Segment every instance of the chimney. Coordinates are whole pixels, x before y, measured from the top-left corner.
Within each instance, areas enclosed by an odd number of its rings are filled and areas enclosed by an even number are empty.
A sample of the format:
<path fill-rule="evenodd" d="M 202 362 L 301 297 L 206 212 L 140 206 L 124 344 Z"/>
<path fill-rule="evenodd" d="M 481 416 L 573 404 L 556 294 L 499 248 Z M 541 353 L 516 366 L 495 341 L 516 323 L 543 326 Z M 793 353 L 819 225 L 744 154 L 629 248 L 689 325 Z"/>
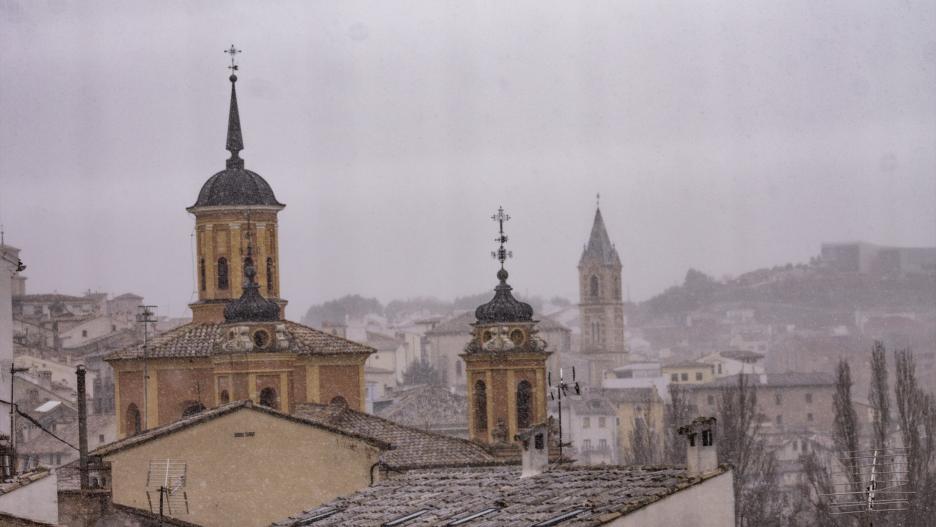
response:
<path fill-rule="evenodd" d="M 87 412 L 86 403 L 86 396 L 85 377 L 86 371 L 84 365 L 80 365 L 76 368 L 77 384 L 79 443 L 79 454 L 80 486 L 81 490 L 88 490 L 90 487 L 89 483 L 88 464 Z"/>
<path fill-rule="evenodd" d="M 548 451 L 548 425 L 545 423 L 541 423 L 519 433 L 515 436 L 515 440 L 520 443 L 521 451 L 522 469 L 521 478 L 526 478 L 540 474 L 545 470 L 549 462 Z"/>
<path fill-rule="evenodd" d="M 697 476 L 712 471 L 718 467 L 717 447 L 715 442 L 716 422 L 716 417 L 697 417 L 690 424 L 680 427 L 678 431 L 680 435 L 685 435 L 688 441 L 687 452 L 687 471 L 690 476 Z"/>

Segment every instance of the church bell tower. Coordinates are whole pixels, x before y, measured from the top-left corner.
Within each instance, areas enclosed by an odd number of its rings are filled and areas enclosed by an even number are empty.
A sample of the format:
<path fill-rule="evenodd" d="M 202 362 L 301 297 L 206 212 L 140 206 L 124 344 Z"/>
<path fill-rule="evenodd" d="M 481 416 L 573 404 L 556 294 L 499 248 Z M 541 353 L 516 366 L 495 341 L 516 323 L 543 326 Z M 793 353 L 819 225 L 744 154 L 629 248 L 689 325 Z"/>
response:
<path fill-rule="evenodd" d="M 224 308 L 228 302 L 239 297 L 244 286 L 248 238 L 252 238 L 254 254 L 250 257 L 255 268 L 258 291 L 264 298 L 276 302 L 280 307 L 280 317 L 284 318 L 286 301 L 280 298 L 278 234 L 277 214 L 286 206 L 277 200 L 270 185 L 257 173 L 246 169 L 239 153 L 244 149 L 236 91 L 237 82 L 235 57 L 240 51 L 233 47 L 225 52 L 231 55 L 231 90 L 226 149 L 231 153 L 226 162 L 226 168 L 210 177 L 201 188 L 196 203 L 185 210 L 195 215 L 196 251 L 196 266 L 198 301 L 190 304 L 193 314 L 193 322 L 224 322 Z"/>
<path fill-rule="evenodd" d="M 628 357 L 624 336 L 624 315 L 621 280 L 622 265 L 617 251 L 609 238 L 600 209 L 597 207 L 589 239 L 582 253 L 578 267 L 579 275 L 581 335 L 581 352 L 590 359 L 589 383 L 593 386 L 600 386 L 605 372 L 625 363 Z"/>
<path fill-rule="evenodd" d="M 547 393 L 546 360 L 551 353 L 546 351 L 547 343 L 539 337 L 531 306 L 514 298 L 507 282 L 508 274 L 503 263 L 512 254 L 505 249 L 507 238 L 502 227 L 509 217 L 501 207 L 492 218 L 499 224 L 498 249 L 493 254 L 502 264 L 496 275 L 499 281 L 492 299 L 476 309 L 471 339 L 461 356 L 465 362 L 469 411 L 469 435 L 471 439 L 494 446 L 509 447 L 518 433 L 546 420 L 546 397 Z"/>

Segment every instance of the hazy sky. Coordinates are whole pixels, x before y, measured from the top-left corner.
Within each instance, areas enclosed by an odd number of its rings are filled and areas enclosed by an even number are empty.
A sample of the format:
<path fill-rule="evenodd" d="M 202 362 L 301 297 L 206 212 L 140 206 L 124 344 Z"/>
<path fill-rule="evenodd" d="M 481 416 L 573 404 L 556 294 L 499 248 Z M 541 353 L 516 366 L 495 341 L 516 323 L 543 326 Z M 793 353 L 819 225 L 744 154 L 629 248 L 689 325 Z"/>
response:
<path fill-rule="evenodd" d="M 193 295 L 192 217 L 186 211 L 204 181 L 223 166 L 229 86 L 224 49 L 233 42 L 242 50 L 239 95 L 247 167 L 263 175 L 287 207 L 280 215 L 282 289 L 294 320 L 311 304 L 349 293 L 390 298 L 430 295 L 446 298 L 494 287 L 494 224 L 488 218 L 500 204 L 510 212 L 511 282 L 519 293 L 577 295 L 577 262 L 592 220 L 597 192 L 633 298 L 641 300 L 682 279 L 690 265 L 717 276 L 790 261 L 807 261 L 824 241 L 860 240 L 899 245 L 936 245 L 936 3 L 931 1 L 605 2 L 330 1 L 264 2 L 88 2 L 0 0 L 0 216 L 9 243 L 22 248 L 31 292 L 136 291 L 166 314 L 181 315 Z"/>

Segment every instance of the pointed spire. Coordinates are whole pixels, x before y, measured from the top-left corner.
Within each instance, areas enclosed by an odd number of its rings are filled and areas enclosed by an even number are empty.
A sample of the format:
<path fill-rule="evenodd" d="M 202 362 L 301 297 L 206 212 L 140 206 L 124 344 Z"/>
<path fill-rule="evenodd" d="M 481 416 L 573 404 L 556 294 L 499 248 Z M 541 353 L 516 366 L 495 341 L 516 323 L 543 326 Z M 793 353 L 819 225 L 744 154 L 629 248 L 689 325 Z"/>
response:
<path fill-rule="evenodd" d="M 588 259 L 596 259 L 603 264 L 619 264 L 620 262 L 617 251 L 611 242 L 606 229 L 600 209 L 596 205 L 596 211 L 589 239 L 581 258 L 581 263 Z"/>
<path fill-rule="evenodd" d="M 229 78 L 231 85 L 231 93 L 226 148 L 231 153 L 231 157 L 227 161 L 227 168 L 243 168 L 244 164 L 242 159 L 239 158 L 239 152 L 244 149 L 236 93 L 236 85 L 237 77 L 235 73 L 239 68 L 235 59 L 236 55 L 241 52 L 232 44 L 230 48 L 224 51 L 231 56 L 231 65 L 227 67 L 233 72 Z"/>

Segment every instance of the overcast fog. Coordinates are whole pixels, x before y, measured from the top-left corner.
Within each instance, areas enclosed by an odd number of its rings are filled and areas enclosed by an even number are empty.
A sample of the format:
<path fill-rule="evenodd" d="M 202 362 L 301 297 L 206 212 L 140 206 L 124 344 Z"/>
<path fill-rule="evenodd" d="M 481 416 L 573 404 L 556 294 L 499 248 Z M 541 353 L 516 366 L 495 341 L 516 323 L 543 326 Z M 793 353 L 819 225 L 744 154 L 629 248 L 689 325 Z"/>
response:
<path fill-rule="evenodd" d="M 0 216 L 9 244 L 22 248 L 30 292 L 136 291 L 169 315 L 185 315 L 194 290 L 191 206 L 206 179 L 224 167 L 229 85 L 225 47 L 240 47 L 239 99 L 247 168 L 261 173 L 287 207 L 279 216 L 283 297 L 290 299 L 289 317 L 297 320 L 309 305 L 352 292 L 385 300 L 425 295 L 447 298 L 493 288 L 496 264 L 489 256 L 496 230 L 489 217 L 500 204 L 514 217 L 508 225 L 511 281 L 518 293 L 578 297 L 576 265 L 590 228 L 598 191 L 608 230 L 622 257 L 624 282 L 634 300 L 642 300 L 681 280 L 689 266 L 719 276 L 811 258 L 823 241 L 857 240 L 906 246 L 936 245 L 936 3 L 929 1 L 756 2 L 722 6 L 697 2 L 276 2 L 118 3 L 2 0 L 0 6 Z"/>

